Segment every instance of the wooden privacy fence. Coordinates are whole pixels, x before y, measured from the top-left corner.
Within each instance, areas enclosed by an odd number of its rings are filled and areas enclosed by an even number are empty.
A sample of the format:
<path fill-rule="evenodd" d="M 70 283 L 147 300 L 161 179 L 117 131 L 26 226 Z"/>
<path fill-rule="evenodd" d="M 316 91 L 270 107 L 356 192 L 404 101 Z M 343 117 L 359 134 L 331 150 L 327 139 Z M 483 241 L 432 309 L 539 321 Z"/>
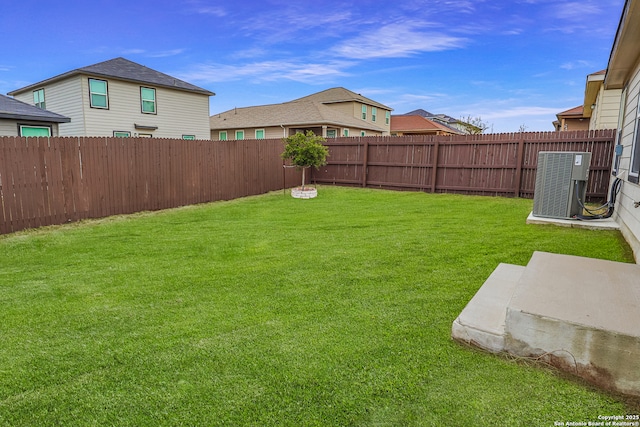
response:
<path fill-rule="evenodd" d="M 452 193 L 533 198 L 538 155 L 539 151 L 579 151 L 592 153 L 587 195 L 590 200 L 607 199 L 615 136 L 615 130 L 599 130 L 595 131 L 575 131 L 448 136 L 419 135 L 399 137 L 376 137 L 342 138 L 326 142 L 330 149 L 328 164 L 319 171 L 313 170 L 312 180 L 321 184 L 333 184 L 405 190 L 415 190 L 436 193 Z"/>
<path fill-rule="evenodd" d="M 243 197 L 299 185 L 301 175 L 293 169 L 284 168 L 280 155 L 284 147 L 281 139 L 228 141 L 193 141 L 162 139 L 93 137 L 64 137 L 42 138 L 0 137 L 0 234 L 88 218 L 96 218 Z M 420 191 L 533 198 L 538 151 L 588 151 L 593 154 L 587 193 L 590 198 L 607 198 L 615 130 L 594 131 L 500 134 L 448 137 L 428 136 L 338 138 L 327 141 L 330 151 L 329 164 L 312 174 L 312 179 L 319 183 Z"/>
<path fill-rule="evenodd" d="M 85 137 L 35 138 L 0 137 L 0 233 L 9 233 L 24 229 L 85 219 L 175 207 L 219 200 L 226 200 L 268 192 L 298 183 L 298 173 L 289 169 L 283 169 L 280 154 L 283 150 L 282 140 L 248 141 L 193 141 L 162 139 Z"/>

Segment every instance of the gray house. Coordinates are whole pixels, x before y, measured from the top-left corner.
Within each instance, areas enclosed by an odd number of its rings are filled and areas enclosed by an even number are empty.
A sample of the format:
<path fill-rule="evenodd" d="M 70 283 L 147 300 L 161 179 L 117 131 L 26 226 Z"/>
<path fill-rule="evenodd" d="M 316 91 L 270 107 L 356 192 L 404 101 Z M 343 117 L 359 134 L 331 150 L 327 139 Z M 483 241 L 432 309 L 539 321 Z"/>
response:
<path fill-rule="evenodd" d="M 0 94 L 0 136 L 58 136 L 58 124 L 71 122 L 69 118 L 53 112 L 30 105 L 20 101 Z"/>
<path fill-rule="evenodd" d="M 10 92 L 18 100 L 71 118 L 71 122 L 60 124 L 59 129 L 60 136 L 94 136 L 151 137 L 197 139 L 210 139 L 209 118 L 209 98 L 215 93 L 123 58 L 116 58 L 67 72 Z"/>

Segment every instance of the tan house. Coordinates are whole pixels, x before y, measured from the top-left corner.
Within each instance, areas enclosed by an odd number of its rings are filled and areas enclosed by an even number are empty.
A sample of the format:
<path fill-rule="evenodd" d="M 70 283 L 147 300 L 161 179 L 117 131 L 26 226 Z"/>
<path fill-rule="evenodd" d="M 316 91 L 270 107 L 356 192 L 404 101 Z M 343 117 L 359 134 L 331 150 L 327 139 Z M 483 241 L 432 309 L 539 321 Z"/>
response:
<path fill-rule="evenodd" d="M 70 71 L 10 92 L 17 100 L 69 117 L 72 121 L 59 124 L 59 136 L 96 136 L 151 137 L 197 139 L 209 139 L 209 97 L 216 94 L 207 90 L 123 58 L 117 58 Z"/>
<path fill-rule="evenodd" d="M 391 115 L 391 135 L 394 136 L 419 135 L 458 135 L 463 134 L 463 132 L 452 127 L 447 126 L 422 116 L 418 115 Z"/>
<path fill-rule="evenodd" d="M 58 136 L 58 126 L 62 123 L 70 123 L 70 118 L 34 106 L 0 94 L 0 136 Z"/>
<path fill-rule="evenodd" d="M 584 116 L 589 118 L 589 130 L 608 129 L 615 129 L 619 127 L 619 112 L 622 89 L 613 89 L 605 90 L 604 85 L 606 70 L 602 70 L 587 76 L 583 108 Z"/>
<path fill-rule="evenodd" d="M 584 115 L 584 107 L 581 105 L 562 112 L 561 112 L 556 115 L 557 119 L 553 124 L 556 131 L 589 130 L 589 118 Z"/>
<path fill-rule="evenodd" d="M 309 130 L 326 138 L 361 136 L 390 135 L 391 115 L 391 108 L 342 87 L 336 87 L 284 103 L 238 108 L 214 115 L 210 118 L 211 140 L 218 140 L 281 138 Z"/>
<path fill-rule="evenodd" d="M 620 90 L 622 95 L 619 110 L 620 122 L 618 144 L 613 166 L 614 173 L 622 182 L 619 195 L 616 199 L 614 218 L 621 228 L 623 235 L 633 249 L 636 261 L 640 263 L 640 42 L 640 0 L 626 0 L 624 9 L 611 52 L 603 87 L 605 91 Z"/>

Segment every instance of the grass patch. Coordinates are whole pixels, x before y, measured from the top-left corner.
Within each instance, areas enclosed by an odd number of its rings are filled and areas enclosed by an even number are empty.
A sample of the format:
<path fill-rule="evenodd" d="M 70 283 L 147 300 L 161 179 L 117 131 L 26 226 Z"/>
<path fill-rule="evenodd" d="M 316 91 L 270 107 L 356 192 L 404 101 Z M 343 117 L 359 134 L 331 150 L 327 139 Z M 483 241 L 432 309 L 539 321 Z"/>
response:
<path fill-rule="evenodd" d="M 238 200 L 36 230 L 0 237 L 0 425 L 121 425 L 376 426 L 553 425 L 554 421 L 596 420 L 598 415 L 622 414 L 636 409 L 629 403 L 550 370 L 468 349 L 450 340 L 451 323 L 500 262 L 525 265 L 536 250 L 632 262 L 631 252 L 619 233 L 524 224 L 533 202 L 527 200 L 321 187 L 318 199 L 300 201 L 278 193 Z"/>

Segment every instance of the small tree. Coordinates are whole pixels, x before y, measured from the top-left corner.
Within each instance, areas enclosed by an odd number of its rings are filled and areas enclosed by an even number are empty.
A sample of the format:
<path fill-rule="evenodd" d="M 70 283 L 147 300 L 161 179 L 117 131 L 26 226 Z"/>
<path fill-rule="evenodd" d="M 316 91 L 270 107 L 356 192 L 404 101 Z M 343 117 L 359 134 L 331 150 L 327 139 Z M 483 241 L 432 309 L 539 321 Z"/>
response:
<path fill-rule="evenodd" d="M 322 136 L 317 136 L 310 130 L 304 134 L 299 132 L 292 136 L 282 139 L 285 143 L 285 150 L 281 155 L 282 158 L 291 160 L 291 162 L 297 169 L 302 170 L 302 188 L 304 191 L 305 181 L 305 169 L 312 166 L 318 169 L 326 164 L 326 159 L 328 156 L 328 148 L 321 143 L 326 141 Z"/>

